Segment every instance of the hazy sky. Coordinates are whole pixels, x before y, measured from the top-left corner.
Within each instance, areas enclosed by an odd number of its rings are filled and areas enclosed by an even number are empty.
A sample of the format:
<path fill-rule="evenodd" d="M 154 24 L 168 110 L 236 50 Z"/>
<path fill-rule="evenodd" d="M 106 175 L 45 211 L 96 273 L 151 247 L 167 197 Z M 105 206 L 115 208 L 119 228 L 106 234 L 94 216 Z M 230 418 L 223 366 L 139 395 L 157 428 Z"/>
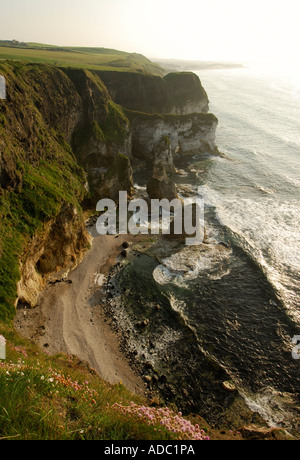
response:
<path fill-rule="evenodd" d="M 129 0 L 9 0 L 1 2 L 0 15 L 0 39 L 16 39 L 20 41 L 31 41 L 61 45 L 76 45 L 106 47 L 144 54 L 148 57 L 174 58 L 204 60 L 231 60 L 247 62 L 253 60 L 269 59 L 284 62 L 293 58 L 299 60 L 300 29 L 299 25 L 300 15 L 300 4 L 299 0 Z"/>

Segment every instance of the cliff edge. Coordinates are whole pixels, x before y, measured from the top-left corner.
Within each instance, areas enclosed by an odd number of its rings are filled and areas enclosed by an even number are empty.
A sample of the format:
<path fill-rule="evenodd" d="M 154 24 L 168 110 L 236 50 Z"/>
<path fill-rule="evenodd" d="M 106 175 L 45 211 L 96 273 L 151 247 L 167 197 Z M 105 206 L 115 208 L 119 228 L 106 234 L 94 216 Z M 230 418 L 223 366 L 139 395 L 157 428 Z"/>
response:
<path fill-rule="evenodd" d="M 90 243 L 90 238 L 85 228 L 83 209 L 94 209 L 97 201 L 105 196 L 117 200 L 119 190 L 126 190 L 130 198 L 133 192 L 133 168 L 136 160 L 146 160 L 149 168 L 155 169 L 160 163 L 165 171 L 164 180 L 168 183 L 168 176 L 174 169 L 174 156 L 206 152 L 215 154 L 216 148 L 214 143 L 217 118 L 208 113 L 208 97 L 197 76 L 188 72 L 170 74 L 163 77 L 129 72 L 91 71 L 80 69 L 59 69 L 51 65 L 35 64 L 26 64 L 14 61 L 6 61 L 0 64 L 0 74 L 6 78 L 7 98 L 0 101 L 0 203 L 1 223 L 0 227 L 1 247 L 0 318 L 5 319 L 14 317 L 14 306 L 19 302 L 35 306 L 39 294 L 52 274 L 59 270 L 69 270 L 79 262 Z"/>

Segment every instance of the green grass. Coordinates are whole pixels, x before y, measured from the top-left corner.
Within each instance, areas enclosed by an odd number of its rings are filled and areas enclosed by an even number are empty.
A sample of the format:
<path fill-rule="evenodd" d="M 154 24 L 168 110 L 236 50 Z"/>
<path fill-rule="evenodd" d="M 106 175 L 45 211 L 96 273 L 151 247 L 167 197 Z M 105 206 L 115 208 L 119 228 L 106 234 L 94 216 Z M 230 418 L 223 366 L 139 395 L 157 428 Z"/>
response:
<path fill-rule="evenodd" d="M 22 48 L 2 46 L 0 40 L 0 59 L 11 60 L 16 60 L 24 62 L 50 64 L 60 67 L 71 67 L 82 68 L 92 70 L 111 70 L 126 71 L 130 70 L 134 72 L 150 73 L 157 75 L 163 75 L 164 73 L 161 67 L 153 63 L 142 55 L 134 53 L 128 53 L 117 50 L 102 48 L 66 47 L 56 47 L 51 45 L 35 44 L 28 44 L 33 48 Z"/>
<path fill-rule="evenodd" d="M 9 320 L 14 317 L 14 303 L 17 296 L 16 287 L 20 278 L 19 267 L 19 261 L 22 257 L 23 250 L 30 238 L 42 231 L 44 223 L 58 215 L 63 203 L 68 202 L 73 204 L 80 209 L 77 199 L 82 191 L 82 186 L 77 177 L 67 170 L 63 171 L 59 166 L 48 164 L 42 162 L 38 168 L 28 164 L 24 164 L 24 171 L 22 192 L 4 192 L 0 197 L 0 249 L 1 253 L 0 276 L 0 319 Z"/>
<path fill-rule="evenodd" d="M 79 202 L 84 193 L 83 186 L 84 176 L 75 159 L 67 155 L 65 150 L 58 144 L 52 143 L 52 150 L 55 160 L 42 160 L 37 164 L 33 165 L 26 161 L 20 162 L 19 171 L 22 176 L 22 190 L 2 190 L 0 197 L 0 299 L 0 320 L 11 320 L 15 314 L 14 305 L 17 294 L 16 287 L 20 278 L 19 267 L 19 262 L 22 258 L 22 254 L 31 237 L 43 231 L 44 223 L 56 217 L 59 213 L 64 203 L 71 203 L 80 211 Z"/>
<path fill-rule="evenodd" d="M 119 408 L 114 406 L 116 402 L 127 408 L 132 403 L 142 408 L 149 403 L 142 396 L 132 395 L 121 382 L 111 385 L 100 378 L 95 372 L 79 361 L 76 357 L 63 354 L 56 355 L 52 357 L 42 352 L 33 344 L 20 337 L 12 328 L 0 322 L 0 332 L 7 340 L 6 347 L 7 355 L 6 360 L 0 362 L 0 439 L 23 440 L 170 440 L 178 438 L 179 434 L 172 433 L 167 427 L 157 423 L 151 423 L 145 418 L 138 417 L 134 414 L 122 412 Z"/>

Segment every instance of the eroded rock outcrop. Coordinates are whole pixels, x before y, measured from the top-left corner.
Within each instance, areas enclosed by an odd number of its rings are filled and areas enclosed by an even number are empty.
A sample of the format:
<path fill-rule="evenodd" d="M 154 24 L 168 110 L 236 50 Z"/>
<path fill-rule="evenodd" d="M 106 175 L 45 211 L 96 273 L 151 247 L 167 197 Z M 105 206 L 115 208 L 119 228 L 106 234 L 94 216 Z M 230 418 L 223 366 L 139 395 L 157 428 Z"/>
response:
<path fill-rule="evenodd" d="M 119 191 L 127 191 L 129 199 L 133 193 L 133 177 L 132 175 L 133 171 L 131 165 L 130 160 L 127 156 L 117 152 L 113 157 L 109 166 L 100 168 L 91 168 L 90 172 L 90 186 L 93 193 L 94 201 L 98 200 L 101 197 L 107 197 L 117 202 L 119 198 Z"/>
<path fill-rule="evenodd" d="M 62 271 L 67 272 L 75 267 L 82 259 L 91 242 L 91 238 L 86 229 L 82 217 L 76 208 L 71 205 L 66 205 L 55 219 L 51 220 L 44 225 L 43 230 L 37 233 L 30 242 L 23 254 L 20 269 L 21 278 L 17 285 L 18 303 L 31 306 L 35 306 L 41 293 L 52 274 Z"/>
<path fill-rule="evenodd" d="M 73 149 L 79 161 L 87 172 L 93 202 L 105 197 L 115 199 L 119 190 L 126 190 L 131 195 L 133 186 L 131 165 L 129 159 L 131 155 L 131 133 L 130 124 L 122 108 L 113 102 L 106 87 L 97 75 L 85 70 L 71 69 L 67 71 L 67 74 L 73 82 L 81 98 L 81 116 L 72 137 L 72 143 Z"/>
<path fill-rule="evenodd" d="M 151 199 L 161 199 L 165 198 L 171 201 L 177 197 L 177 191 L 176 184 L 170 179 L 170 175 L 176 171 L 174 164 L 173 157 L 171 149 L 170 140 L 167 136 L 163 136 L 155 149 L 153 163 L 153 174 L 147 185 L 147 193 Z"/>
<path fill-rule="evenodd" d="M 158 199 L 160 200 L 165 198 L 170 201 L 178 197 L 177 193 L 176 184 L 171 180 L 166 172 L 163 163 L 157 163 L 154 167 L 152 178 L 150 180 L 147 185 L 147 193 L 151 199 Z"/>
<path fill-rule="evenodd" d="M 169 147 L 173 157 L 177 155 L 193 155 L 203 153 L 219 153 L 215 144 L 216 131 L 218 120 L 213 114 L 198 113 L 194 113 L 186 115 L 149 115 L 136 112 L 130 112 L 129 116 L 132 122 L 132 149 L 133 155 L 137 158 L 149 161 L 153 161 L 160 144 L 162 138 L 167 137 L 169 140 Z"/>
<path fill-rule="evenodd" d="M 171 174 L 176 172 L 176 169 L 174 165 L 174 160 L 172 152 L 170 138 L 167 136 L 163 136 L 156 147 L 155 146 L 153 165 L 154 163 L 154 167 L 159 167 L 159 165 L 163 165 L 164 169 L 167 174 Z"/>

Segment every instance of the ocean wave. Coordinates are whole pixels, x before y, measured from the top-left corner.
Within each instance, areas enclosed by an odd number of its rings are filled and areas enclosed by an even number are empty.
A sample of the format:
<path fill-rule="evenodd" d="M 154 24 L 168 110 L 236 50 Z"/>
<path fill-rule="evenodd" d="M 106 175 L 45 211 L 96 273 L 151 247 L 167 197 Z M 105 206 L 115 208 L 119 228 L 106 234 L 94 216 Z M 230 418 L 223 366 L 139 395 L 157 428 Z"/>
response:
<path fill-rule="evenodd" d="M 262 186 L 255 186 L 255 189 L 263 193 L 268 194 L 273 194 L 277 191 L 273 189 L 268 189 Z"/>
<path fill-rule="evenodd" d="M 297 323 L 300 321 L 299 302 L 298 296 L 300 291 L 300 280 L 298 272 L 298 268 L 300 264 L 300 255 L 295 249 L 300 243 L 294 233 L 291 235 L 289 226 L 284 227 L 269 217 L 259 218 L 260 222 L 265 222 L 264 231 L 258 237 L 256 232 L 245 231 L 241 225 L 242 221 L 238 220 L 238 225 L 234 218 L 230 219 L 221 212 L 216 211 L 216 214 L 222 226 L 226 228 L 232 242 L 246 253 L 260 269 L 272 287 L 275 294 L 280 302 L 282 302 L 288 310 L 291 316 Z M 247 222 L 243 221 L 244 226 Z"/>
<path fill-rule="evenodd" d="M 223 245 L 213 244 L 196 247 L 188 246 L 162 261 L 162 264 L 158 265 L 153 272 L 153 277 L 157 283 L 161 285 L 168 284 L 174 284 L 178 286 L 185 286 L 188 282 L 197 278 L 202 274 L 215 279 L 220 279 L 224 276 L 228 275 L 230 271 L 226 263 L 231 256 L 232 250 Z"/>
<path fill-rule="evenodd" d="M 246 392 L 242 390 L 240 391 L 250 409 L 258 413 L 268 422 L 269 426 L 276 428 L 284 428 L 288 429 L 291 425 L 295 426 L 299 425 L 299 417 L 297 409 L 297 399 L 295 395 L 278 391 L 271 387 L 266 387 L 254 394 Z"/>
<path fill-rule="evenodd" d="M 300 263 L 300 235 L 298 230 L 300 226 L 300 209 L 299 204 L 295 199 L 290 201 L 283 201 L 282 197 L 276 192 L 276 200 L 272 189 L 267 186 L 256 185 L 257 192 L 261 192 L 261 197 L 253 195 L 239 197 L 231 191 L 217 190 L 208 185 L 198 187 L 198 193 L 203 197 L 206 207 L 211 210 L 222 228 L 226 230 L 230 240 L 236 245 L 244 250 L 261 269 L 277 293 L 288 307 L 294 317 L 299 318 L 297 295 L 300 291 L 299 267 Z"/>

